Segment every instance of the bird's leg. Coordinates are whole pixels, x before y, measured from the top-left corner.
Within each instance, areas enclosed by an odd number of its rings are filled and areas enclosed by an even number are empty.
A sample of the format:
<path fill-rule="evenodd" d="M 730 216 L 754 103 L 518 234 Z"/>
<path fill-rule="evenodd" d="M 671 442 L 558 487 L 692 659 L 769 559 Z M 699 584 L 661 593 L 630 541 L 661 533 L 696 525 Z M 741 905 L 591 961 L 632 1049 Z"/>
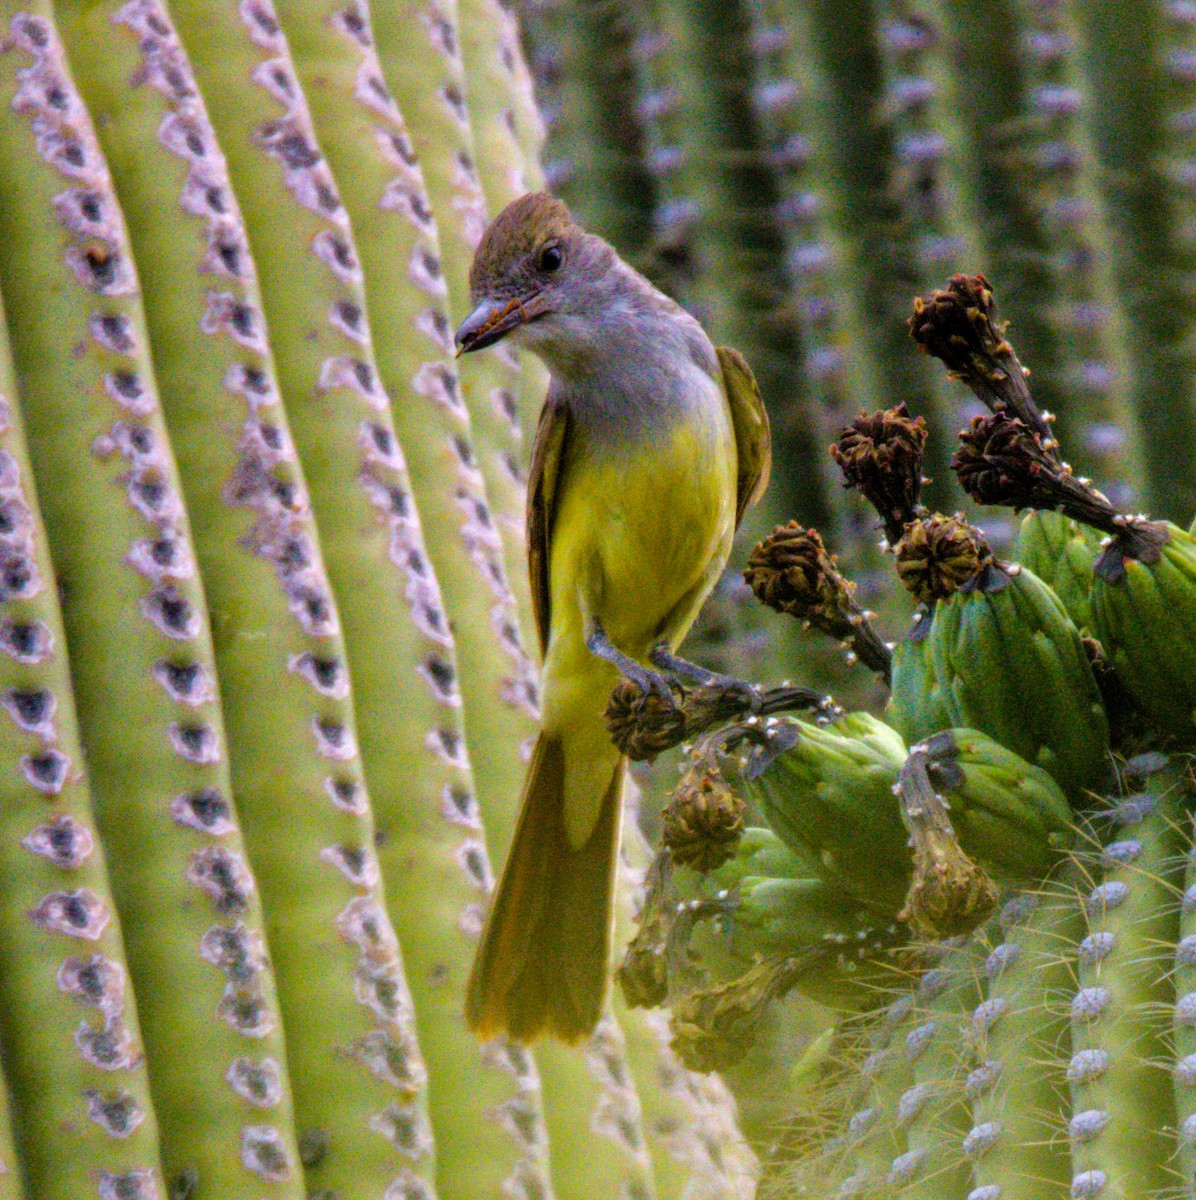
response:
<path fill-rule="evenodd" d="M 664 671 L 703 687 L 714 689 L 742 698 L 748 711 L 755 711 L 760 702 L 759 690 L 750 684 L 730 676 L 711 671 L 692 663 L 673 654 L 666 643 L 662 642 L 652 649 L 648 657 L 653 665 Z"/>
<path fill-rule="evenodd" d="M 590 652 L 614 665 L 625 677 L 637 685 L 645 697 L 655 694 L 670 704 L 676 704 L 673 692 L 673 683 L 667 676 L 647 668 L 618 649 L 611 641 L 600 621 L 595 616 L 589 619 L 589 631 L 586 638 L 586 644 Z"/>

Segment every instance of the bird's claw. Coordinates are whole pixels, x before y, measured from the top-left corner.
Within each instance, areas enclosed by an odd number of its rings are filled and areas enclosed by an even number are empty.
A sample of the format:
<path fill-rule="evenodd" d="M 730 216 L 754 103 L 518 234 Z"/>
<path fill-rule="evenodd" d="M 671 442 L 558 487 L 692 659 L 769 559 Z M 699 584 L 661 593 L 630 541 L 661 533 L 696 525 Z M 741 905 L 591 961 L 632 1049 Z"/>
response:
<path fill-rule="evenodd" d="M 674 712 L 684 702 L 685 692 L 681 684 L 673 678 L 665 674 L 641 668 L 633 672 L 625 672 L 628 678 L 640 689 L 641 695 L 637 707 L 641 708 L 655 697 L 658 707 Z"/>

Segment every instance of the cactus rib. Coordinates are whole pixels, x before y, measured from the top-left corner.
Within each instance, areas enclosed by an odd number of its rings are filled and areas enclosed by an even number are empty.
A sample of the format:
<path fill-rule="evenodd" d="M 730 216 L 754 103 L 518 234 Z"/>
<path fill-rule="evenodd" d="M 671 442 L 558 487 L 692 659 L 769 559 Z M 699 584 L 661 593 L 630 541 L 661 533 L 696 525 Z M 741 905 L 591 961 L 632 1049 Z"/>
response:
<path fill-rule="evenodd" d="M 44 4 L 7 10 L 0 173 L 6 195 L 0 240 L 28 248 L 20 262 L 6 255 L 0 268 L 32 459 L 59 577 L 70 582 L 63 614 L 100 832 L 111 849 L 109 863 L 139 1005 L 168 1184 L 199 1176 L 215 1195 L 253 1185 L 260 1195 L 290 1200 L 302 1191 L 281 1028 L 255 884 L 235 817 L 205 604 L 170 444 L 158 406 L 135 270 L 117 201 L 92 126 L 67 71 L 59 36 Z M 280 1083 L 270 1109 L 248 1112 L 229 1077 L 245 1057 L 276 1065 Z M 134 1048 L 105 1036 L 92 1053 L 130 1058 Z M 224 818 L 210 828 L 190 816 L 215 806 Z M 174 686 L 176 670 L 197 681 L 197 692 Z M 149 1195 L 149 1180 L 127 1184 L 128 1195 Z"/>

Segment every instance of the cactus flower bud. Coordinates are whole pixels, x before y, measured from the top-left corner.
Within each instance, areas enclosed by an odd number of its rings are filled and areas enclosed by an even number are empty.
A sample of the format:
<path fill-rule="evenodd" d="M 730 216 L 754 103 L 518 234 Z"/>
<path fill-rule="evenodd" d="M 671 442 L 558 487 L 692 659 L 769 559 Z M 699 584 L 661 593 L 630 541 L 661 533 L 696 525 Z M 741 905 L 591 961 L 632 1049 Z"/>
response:
<path fill-rule="evenodd" d="M 662 813 L 662 842 L 678 864 L 689 866 L 703 874 L 717 869 L 732 857 L 744 829 L 745 803 L 728 788 L 718 768 L 698 762 L 686 775 Z"/>
<path fill-rule="evenodd" d="M 975 578 L 992 557 L 987 544 L 979 532 L 960 519 L 935 514 L 910 523 L 897 546 L 897 572 L 903 584 L 922 604 L 944 599 Z"/>
<path fill-rule="evenodd" d="M 831 453 L 841 470 L 846 485 L 859 491 L 881 516 L 889 542 L 894 545 L 901 536 L 905 526 L 923 511 L 920 501 L 923 456 L 928 430 L 923 417 L 911 418 L 903 403 L 892 409 L 872 414 L 862 414 L 841 432 L 839 441 L 831 447 Z"/>

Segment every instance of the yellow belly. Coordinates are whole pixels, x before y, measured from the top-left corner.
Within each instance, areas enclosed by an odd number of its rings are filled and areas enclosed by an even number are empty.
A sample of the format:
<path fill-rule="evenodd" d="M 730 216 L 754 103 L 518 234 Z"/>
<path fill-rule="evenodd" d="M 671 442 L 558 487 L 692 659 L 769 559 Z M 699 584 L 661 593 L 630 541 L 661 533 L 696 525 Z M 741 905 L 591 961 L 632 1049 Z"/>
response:
<path fill-rule="evenodd" d="M 734 532 L 736 489 L 736 450 L 728 413 L 723 412 L 701 422 L 678 423 L 651 441 L 618 453 L 588 453 L 584 444 L 570 453 L 557 502 L 550 555 L 551 630 L 545 665 L 544 724 L 551 726 L 570 719 L 580 706 L 601 708 L 617 677 L 613 668 L 591 656 L 584 643 L 589 619 L 598 618 L 614 646 L 641 662 L 661 640 L 676 648 L 725 565 Z"/>

